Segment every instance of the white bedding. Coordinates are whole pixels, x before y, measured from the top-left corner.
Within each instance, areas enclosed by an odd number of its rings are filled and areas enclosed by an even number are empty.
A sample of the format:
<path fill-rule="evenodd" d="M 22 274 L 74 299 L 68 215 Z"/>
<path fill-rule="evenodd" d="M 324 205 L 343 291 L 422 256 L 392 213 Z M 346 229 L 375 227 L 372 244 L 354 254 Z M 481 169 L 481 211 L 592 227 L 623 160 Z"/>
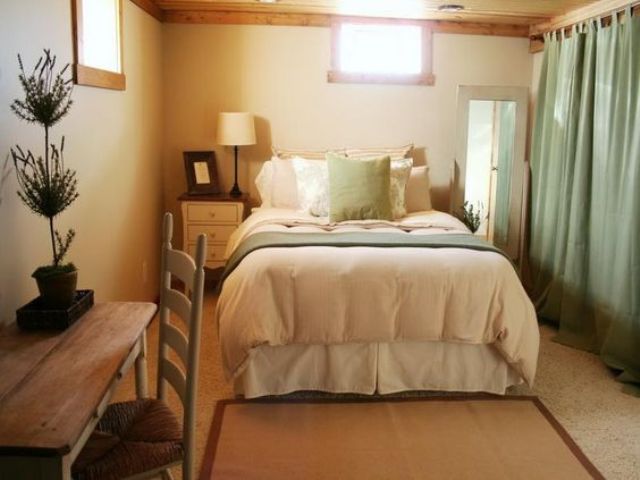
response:
<path fill-rule="evenodd" d="M 239 377 L 247 367 L 251 350 L 262 345 L 337 345 L 358 343 L 431 342 L 435 341 L 476 345 L 492 345 L 510 367 L 531 385 L 535 375 L 539 342 L 539 335 L 534 309 L 508 260 L 496 253 L 456 248 L 397 248 L 313 246 L 290 248 L 268 248 L 251 252 L 226 279 L 216 307 L 224 369 L 228 377 Z M 366 230 L 371 233 L 394 231 L 408 234 L 469 233 L 465 226 L 451 215 L 434 211 L 413 213 L 396 222 L 356 221 L 332 225 L 326 220 L 290 210 L 257 208 L 233 235 L 228 244 L 227 256 L 251 234 L 264 231 L 321 232 L 325 233 Z"/>
<path fill-rule="evenodd" d="M 254 208 L 252 213 L 232 235 L 227 245 L 226 258 L 236 249 L 240 242 L 255 233 L 267 231 L 280 231 L 321 233 L 359 231 L 363 229 L 373 232 L 394 232 L 403 231 L 410 234 L 470 233 L 465 225 L 453 216 L 435 210 L 411 213 L 400 219 L 393 221 L 375 220 L 347 221 L 336 224 L 331 224 L 327 217 L 316 217 L 301 211 L 277 208 Z"/>
<path fill-rule="evenodd" d="M 334 393 L 385 394 L 414 390 L 428 391 L 505 393 L 508 387 L 523 383 L 522 377 L 511 368 L 491 345 L 476 345 L 442 342 L 401 342 L 397 343 L 368 343 L 364 344 L 259 346 L 251 349 L 246 369 L 234 381 L 234 392 L 247 398 L 286 394 L 298 391 L 318 391 Z"/>

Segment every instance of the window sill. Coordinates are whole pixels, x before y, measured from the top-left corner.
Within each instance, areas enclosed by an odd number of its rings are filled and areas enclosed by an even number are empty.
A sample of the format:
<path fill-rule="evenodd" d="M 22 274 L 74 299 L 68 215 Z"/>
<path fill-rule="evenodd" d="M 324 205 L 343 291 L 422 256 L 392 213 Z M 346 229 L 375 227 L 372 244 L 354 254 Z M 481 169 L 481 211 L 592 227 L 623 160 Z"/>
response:
<path fill-rule="evenodd" d="M 387 74 L 369 74 L 349 73 L 332 70 L 327 72 L 327 81 L 330 83 L 347 83 L 370 84 L 384 84 L 407 85 L 418 85 L 431 86 L 435 85 L 435 76 L 432 74 L 403 75 Z"/>
<path fill-rule="evenodd" d="M 91 86 L 116 90 L 126 90 L 126 78 L 124 74 L 105 70 L 98 69 L 79 64 L 75 64 L 74 67 L 75 79 L 75 83 L 79 85 Z"/>

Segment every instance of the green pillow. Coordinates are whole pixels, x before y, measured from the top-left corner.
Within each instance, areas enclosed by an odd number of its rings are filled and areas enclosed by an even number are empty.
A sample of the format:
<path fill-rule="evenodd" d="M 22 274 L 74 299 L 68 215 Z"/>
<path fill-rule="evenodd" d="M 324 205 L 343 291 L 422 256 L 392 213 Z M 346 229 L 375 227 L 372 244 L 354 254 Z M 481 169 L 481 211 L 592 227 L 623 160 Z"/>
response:
<path fill-rule="evenodd" d="M 386 156 L 369 160 L 351 159 L 328 153 L 326 157 L 328 163 L 330 204 L 329 209 L 329 218 L 332 223 L 347 220 L 384 219 L 389 220 L 393 219 L 390 197 L 390 157 Z"/>

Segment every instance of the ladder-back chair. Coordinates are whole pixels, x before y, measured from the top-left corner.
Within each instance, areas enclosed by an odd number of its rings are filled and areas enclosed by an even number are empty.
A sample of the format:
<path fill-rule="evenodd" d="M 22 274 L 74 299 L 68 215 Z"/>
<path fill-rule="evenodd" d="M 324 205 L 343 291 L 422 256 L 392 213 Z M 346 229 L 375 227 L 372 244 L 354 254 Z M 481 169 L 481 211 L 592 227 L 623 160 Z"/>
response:
<path fill-rule="evenodd" d="M 169 212 L 164 215 L 161 263 L 157 399 L 142 399 L 110 405 L 74 465 L 74 478 L 81 480 L 104 479 L 125 479 L 135 480 L 154 477 L 172 478 L 169 469 L 182 463 L 183 480 L 195 480 L 195 430 L 196 400 L 203 293 L 205 276 L 204 267 L 206 256 L 206 235 L 198 235 L 195 262 L 187 253 L 172 249 L 173 217 Z M 167 384 L 171 386 L 181 401 L 183 408 L 183 420 L 181 429 L 178 419 L 167 406 Z M 187 335 L 170 320 L 172 312 L 182 320 L 186 326 Z M 186 294 L 172 288 L 173 276 L 184 284 Z M 179 359 L 183 369 L 170 358 L 170 349 Z"/>

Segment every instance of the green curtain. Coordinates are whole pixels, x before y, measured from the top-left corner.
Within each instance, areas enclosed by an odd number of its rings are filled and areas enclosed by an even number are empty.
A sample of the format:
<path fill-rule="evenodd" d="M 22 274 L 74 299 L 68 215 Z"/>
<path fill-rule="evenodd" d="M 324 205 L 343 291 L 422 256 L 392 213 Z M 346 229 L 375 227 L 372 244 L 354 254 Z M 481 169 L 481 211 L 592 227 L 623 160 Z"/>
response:
<path fill-rule="evenodd" d="M 599 353 L 608 365 L 622 372 L 620 380 L 640 383 L 640 18 L 632 16 L 628 7 L 622 24 L 614 14 L 611 26 L 603 27 L 599 20 L 574 29 L 569 39 L 553 34 L 546 36 L 531 150 L 532 187 L 530 261 L 532 269 L 533 295 L 540 316 L 557 322 L 559 326 L 558 342 Z"/>
<path fill-rule="evenodd" d="M 512 101 L 500 101 L 497 106 L 497 115 L 499 119 L 499 126 L 498 139 L 496 192 L 494 232 L 494 242 L 498 245 L 502 246 L 507 245 L 509 225 L 509 217 L 512 169 L 514 151 L 515 135 L 515 126 L 516 120 L 515 116 L 516 108 L 516 103 Z"/>

